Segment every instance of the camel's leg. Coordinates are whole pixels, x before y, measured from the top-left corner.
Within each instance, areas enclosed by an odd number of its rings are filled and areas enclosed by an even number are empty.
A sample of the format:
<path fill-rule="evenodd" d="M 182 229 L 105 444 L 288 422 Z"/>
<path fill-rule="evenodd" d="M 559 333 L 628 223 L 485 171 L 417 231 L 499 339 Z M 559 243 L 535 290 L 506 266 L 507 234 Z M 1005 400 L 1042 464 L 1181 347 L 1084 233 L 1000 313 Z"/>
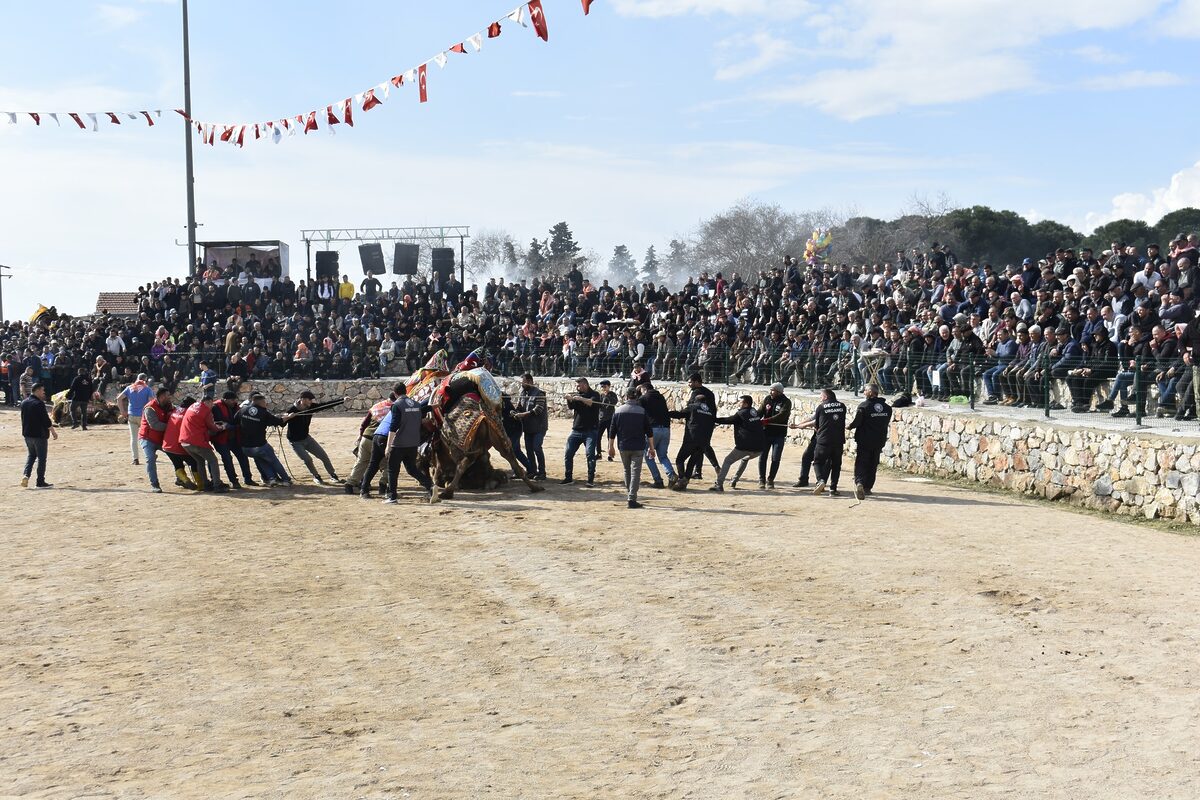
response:
<path fill-rule="evenodd" d="M 461 480 L 465 473 L 478 458 L 464 453 L 461 459 L 458 461 L 453 479 L 447 487 L 440 492 L 439 496 L 443 499 L 449 500 L 453 499 L 454 495 L 460 484 Z"/>
<path fill-rule="evenodd" d="M 526 471 L 515 458 L 515 453 L 507 439 L 502 443 L 495 441 L 491 442 L 492 446 L 504 457 L 519 479 L 523 481 L 532 493 L 544 491 L 544 487 L 530 479 Z"/>

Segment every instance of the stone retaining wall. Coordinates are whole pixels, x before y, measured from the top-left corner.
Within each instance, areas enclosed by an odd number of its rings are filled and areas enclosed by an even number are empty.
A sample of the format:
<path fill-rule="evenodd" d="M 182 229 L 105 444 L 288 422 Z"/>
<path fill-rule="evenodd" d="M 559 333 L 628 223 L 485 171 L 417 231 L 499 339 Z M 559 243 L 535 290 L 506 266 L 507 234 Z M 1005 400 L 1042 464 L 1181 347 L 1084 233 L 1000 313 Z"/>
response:
<path fill-rule="evenodd" d="M 1136 431 L 1116 432 L 963 413 L 945 414 L 931 408 L 897 408 L 890 441 L 883 454 L 883 463 L 896 470 L 926 477 L 956 477 L 1024 494 L 1122 514 L 1200 523 L 1200 439 L 1162 437 Z M 347 412 L 362 412 L 389 393 L 393 381 L 266 381 L 252 386 L 267 395 L 272 408 L 282 408 L 307 388 L 321 401 L 345 396 Z M 567 416 L 562 397 L 575 389 L 571 379 L 541 379 L 537 384 L 547 392 L 551 413 Z M 723 411 L 735 408 L 740 395 L 748 393 L 760 401 L 765 389 L 712 387 Z M 814 411 L 818 398 L 789 390 L 798 422 Z M 686 385 L 659 384 L 672 407 L 682 405 L 687 392 Z M 844 473 L 848 473 L 855 445 L 850 441 Z M 859 399 L 844 395 L 842 399 L 853 409 Z M 800 432 L 793 440 L 801 444 L 810 434 Z"/>

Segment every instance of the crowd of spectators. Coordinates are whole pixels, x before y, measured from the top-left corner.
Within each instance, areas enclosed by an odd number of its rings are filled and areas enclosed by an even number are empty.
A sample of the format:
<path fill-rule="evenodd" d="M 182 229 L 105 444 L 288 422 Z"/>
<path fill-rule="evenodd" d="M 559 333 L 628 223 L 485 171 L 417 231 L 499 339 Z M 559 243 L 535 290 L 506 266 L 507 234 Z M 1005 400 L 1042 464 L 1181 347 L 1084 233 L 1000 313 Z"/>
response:
<path fill-rule="evenodd" d="M 92 373 L 101 390 L 130 383 L 141 371 L 169 386 L 200 373 L 203 361 L 231 383 L 266 378 L 365 378 L 409 373 L 442 348 L 454 359 L 481 348 L 504 375 L 627 375 L 638 366 L 663 379 L 677 379 L 696 370 L 716 382 L 858 387 L 868 378 L 879 380 L 885 392 L 944 399 L 984 386 L 983 402 L 1036 405 L 1045 402 L 1046 376 L 1068 380 L 1072 410 L 1122 409 L 1154 388 L 1162 408 L 1193 416 L 1188 329 L 1200 302 L 1200 255 L 1194 233 L 1142 252 L 1119 241 L 1101 253 L 1067 248 L 1008 266 L 963 263 L 939 243 L 874 265 L 804 265 L 789 257 L 752 275 L 701 272 L 674 292 L 653 283 L 623 287 L 586 279 L 578 268 L 532 280 L 499 281 L 465 287 L 454 278 L 439 286 L 420 276 L 384 283 L 372 276 L 356 284 L 347 277 L 294 282 L 269 263 L 204 269 L 189 279 L 166 279 L 139 287 L 136 317 L 66 317 L 51 310 L 35 323 L 5 322 L 0 336 L 9 402 L 21 398 L 20 376 L 29 372 L 58 391 L 82 368 Z M 1098 385 L 1112 378 L 1112 395 L 1092 397 Z"/>

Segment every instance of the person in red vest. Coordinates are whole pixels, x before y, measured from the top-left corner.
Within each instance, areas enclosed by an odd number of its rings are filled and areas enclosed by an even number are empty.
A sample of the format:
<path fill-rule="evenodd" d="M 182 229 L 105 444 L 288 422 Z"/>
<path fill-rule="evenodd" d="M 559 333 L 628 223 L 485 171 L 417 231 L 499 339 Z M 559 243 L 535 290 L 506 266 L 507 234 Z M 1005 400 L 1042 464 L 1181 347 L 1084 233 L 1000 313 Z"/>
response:
<path fill-rule="evenodd" d="M 199 402 L 193 404 L 185 413 L 180 432 L 180 443 L 184 449 L 197 463 L 197 472 L 203 477 L 204 468 L 207 467 L 209 483 L 204 487 L 204 491 L 227 492 L 230 488 L 220 480 L 220 465 L 217 456 L 210 443 L 211 436 L 221 433 L 225 428 L 224 424 L 216 422 L 213 417 L 212 408 L 214 401 L 212 395 L 207 395 Z"/>
<path fill-rule="evenodd" d="M 253 480 L 248 457 L 242 452 L 240 436 L 236 421 L 238 394 L 233 391 L 226 391 L 223 395 L 222 400 L 214 403 L 212 409 L 214 420 L 225 425 L 225 429 L 212 437 L 212 443 L 220 457 L 231 486 L 235 489 L 243 488 L 239 481 L 234 459 L 241 468 L 243 481 L 246 486 L 255 486 L 259 485 Z"/>
<path fill-rule="evenodd" d="M 202 490 L 204 486 L 203 470 L 199 466 L 185 450 L 180 439 L 185 412 L 197 401 L 191 397 L 186 397 L 178 407 L 172 409 L 164 431 L 162 448 L 172 463 L 176 476 L 176 485 L 186 489 Z M 192 470 L 193 479 L 188 477 L 187 468 Z"/>
<path fill-rule="evenodd" d="M 159 386 L 154 397 L 143 409 L 138 430 L 138 442 L 146 463 L 146 469 L 152 492 L 161 493 L 157 469 L 157 452 L 163 448 L 164 439 L 172 408 L 173 393 L 165 387 Z"/>

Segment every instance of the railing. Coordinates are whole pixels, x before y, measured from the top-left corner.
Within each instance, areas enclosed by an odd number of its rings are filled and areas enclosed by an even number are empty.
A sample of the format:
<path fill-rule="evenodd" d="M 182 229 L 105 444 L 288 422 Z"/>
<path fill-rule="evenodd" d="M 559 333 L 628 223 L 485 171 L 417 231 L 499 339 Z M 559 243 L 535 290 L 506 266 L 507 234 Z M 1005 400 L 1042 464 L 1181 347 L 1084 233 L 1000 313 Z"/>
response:
<path fill-rule="evenodd" d="M 539 377 L 587 376 L 625 381 L 637 365 L 646 369 L 658 380 L 683 381 L 695 371 L 709 384 L 769 386 L 773 383 L 813 391 L 825 386 L 858 395 L 867 381 L 876 382 L 889 398 L 901 395 L 976 408 L 1022 408 L 1050 419 L 1060 415 L 1077 421 L 1085 411 L 1114 411 L 1140 426 L 1149 418 L 1196 418 L 1194 368 L 1174 362 L 1174 371 L 1143 357 L 1064 364 L 1045 356 L 1035 362 L 1016 362 L 1003 367 L 996 360 L 978 356 L 956 359 L 923 355 L 912 359 L 872 356 L 838 348 L 801 350 L 784 359 L 782 352 L 734 353 L 718 347 L 707 351 L 685 347 L 635 360 L 627 351 L 585 350 L 563 352 L 562 348 L 523 344 L 490 352 L 496 375 L 513 378 L 527 371 Z M 248 381 L 388 379 L 408 376 L 426 363 L 431 354 L 400 352 L 389 360 L 370 349 L 349 360 L 319 353 L 304 362 L 287 357 L 253 364 Z M 202 360 L 210 365 L 223 385 L 228 382 L 230 359 L 224 352 L 175 352 L 172 366 L 164 375 L 161 361 L 151 362 L 152 381 L 173 384 L 198 378 Z M 39 377 L 55 392 L 67 388 L 75 369 L 46 367 Z M 102 383 L 110 396 L 129 379 L 108 375 Z M 451 364 L 465 356 L 469 348 L 462 345 L 448 355 Z"/>

